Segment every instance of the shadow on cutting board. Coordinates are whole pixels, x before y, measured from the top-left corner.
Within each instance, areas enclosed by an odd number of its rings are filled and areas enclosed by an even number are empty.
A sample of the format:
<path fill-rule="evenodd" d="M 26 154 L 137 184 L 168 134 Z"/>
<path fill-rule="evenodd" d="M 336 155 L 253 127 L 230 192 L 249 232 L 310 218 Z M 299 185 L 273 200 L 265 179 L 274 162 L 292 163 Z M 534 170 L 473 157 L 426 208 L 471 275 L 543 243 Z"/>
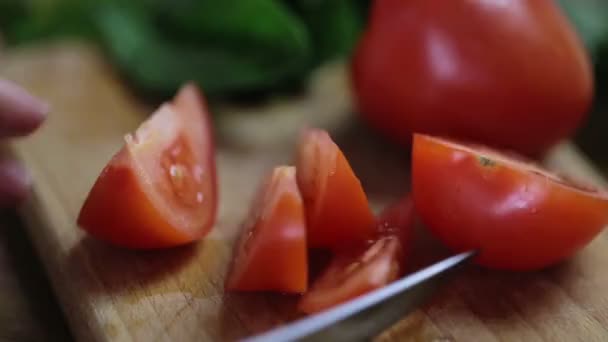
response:
<path fill-rule="evenodd" d="M 530 336 L 539 337 L 531 323 L 526 321 L 521 317 L 533 317 L 542 323 L 547 309 L 559 305 L 554 284 L 546 278 L 547 274 L 564 271 L 568 262 L 539 272 L 515 272 L 488 270 L 473 264 L 468 265 L 444 284 L 440 288 L 426 304 L 409 315 L 379 336 L 378 341 L 428 341 L 432 340 L 453 341 L 462 341 L 462 336 L 453 336 L 448 332 L 460 329 L 473 331 L 475 336 L 484 337 L 483 332 L 491 331 L 496 325 L 501 330 L 526 331 L 522 326 L 527 327 Z M 266 331 L 304 316 L 295 310 L 299 296 L 261 293 L 237 293 L 224 295 L 220 319 L 222 340 L 231 341 Z M 409 262 L 409 273 L 452 254 L 431 236 L 425 229 L 418 225 Z M 562 277 L 573 277 L 573 274 L 561 274 Z"/>
<path fill-rule="evenodd" d="M 296 307 L 299 295 L 284 295 L 272 293 L 225 293 L 223 299 L 223 304 L 220 310 L 220 336 L 223 341 L 235 341 L 245 337 L 258 334 L 278 326 L 286 322 L 292 321 L 302 316 L 297 312 Z"/>
<path fill-rule="evenodd" d="M 100 286 L 89 286 L 89 290 L 93 293 L 100 292 L 106 293 L 119 292 L 135 286 L 144 287 L 172 276 L 190 260 L 196 255 L 196 249 L 202 247 L 197 244 L 187 245 L 164 250 L 150 251 L 136 251 L 118 248 L 92 238 L 86 235 L 69 251 L 68 262 L 71 271 L 82 272 L 83 258 L 87 258 L 87 264 L 97 270 L 102 277 Z"/>
<path fill-rule="evenodd" d="M 0 292 L 0 341 L 72 341 L 73 339 L 67 326 L 39 259 L 34 253 L 33 247 L 26 233 L 23 223 L 13 211 L 0 211 Z"/>
<path fill-rule="evenodd" d="M 232 293 L 224 293 L 222 305 L 220 312 L 220 334 L 225 341 L 233 341 L 269 330 L 283 323 L 295 320 L 305 315 L 298 311 L 297 306 L 300 296 L 296 294 L 260 293 L 236 292 Z M 311 250 L 309 254 L 309 271 L 310 279 L 314 279 L 329 262 L 331 255 L 325 250 Z"/>

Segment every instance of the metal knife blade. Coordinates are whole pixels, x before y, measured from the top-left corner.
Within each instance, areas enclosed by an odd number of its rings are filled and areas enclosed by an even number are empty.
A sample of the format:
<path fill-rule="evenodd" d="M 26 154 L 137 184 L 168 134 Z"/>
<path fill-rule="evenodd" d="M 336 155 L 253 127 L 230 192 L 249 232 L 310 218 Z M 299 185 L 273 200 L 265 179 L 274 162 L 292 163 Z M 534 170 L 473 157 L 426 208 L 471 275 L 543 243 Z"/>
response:
<path fill-rule="evenodd" d="M 267 341 L 278 342 L 301 341 L 330 341 L 334 342 L 367 340 L 372 338 L 401 319 L 407 313 L 417 308 L 436 288 L 446 275 L 466 262 L 474 255 L 476 251 L 468 251 L 445 259 L 394 282 L 380 289 L 374 291 L 321 313 L 302 319 L 259 335 L 242 340 L 242 342 L 262 342 Z"/>

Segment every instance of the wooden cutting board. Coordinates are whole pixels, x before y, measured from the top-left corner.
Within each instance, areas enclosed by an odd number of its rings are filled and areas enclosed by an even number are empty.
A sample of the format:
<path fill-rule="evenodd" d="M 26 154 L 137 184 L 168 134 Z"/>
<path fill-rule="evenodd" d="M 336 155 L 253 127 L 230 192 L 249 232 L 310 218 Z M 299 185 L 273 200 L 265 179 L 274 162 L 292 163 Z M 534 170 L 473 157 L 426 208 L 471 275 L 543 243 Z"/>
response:
<path fill-rule="evenodd" d="M 247 209 L 253 192 L 264 173 L 277 163 L 291 163 L 295 135 L 302 125 L 327 127 L 351 160 L 376 209 L 408 188 L 408 154 L 383 142 L 352 119 L 343 67 L 339 65 L 328 67 L 313 77 L 309 91 L 302 97 L 276 99 L 267 103 L 247 106 L 215 105 L 221 202 L 218 221 L 212 233 L 203 241 L 185 247 L 153 252 L 132 252 L 111 247 L 87 237 L 75 227 L 75 219 L 85 197 L 100 170 L 120 146 L 124 134 L 134 129 L 153 108 L 139 103 L 95 49 L 78 43 L 58 43 L 13 51 L 0 59 L 0 76 L 15 80 L 52 104 L 52 114 L 39 132 L 14 144 L 15 153 L 27 163 L 35 180 L 34 194 L 23 210 L 33 240 L 49 274 L 75 336 L 82 341 L 213 341 L 234 340 L 298 317 L 294 309 L 295 297 L 266 294 L 232 295 L 222 293 L 222 285 L 234 238 Z M 406 317 L 378 339 L 388 341 L 608 341 L 608 243 L 604 233 L 570 261 L 541 272 L 527 273 L 496 272 L 470 266 L 454 277 L 426 306 Z M 547 165 L 601 184 L 603 180 L 572 145 L 566 143 L 555 149 L 548 157 Z M 448 254 L 423 231 L 419 230 L 411 268 L 416 268 Z"/>

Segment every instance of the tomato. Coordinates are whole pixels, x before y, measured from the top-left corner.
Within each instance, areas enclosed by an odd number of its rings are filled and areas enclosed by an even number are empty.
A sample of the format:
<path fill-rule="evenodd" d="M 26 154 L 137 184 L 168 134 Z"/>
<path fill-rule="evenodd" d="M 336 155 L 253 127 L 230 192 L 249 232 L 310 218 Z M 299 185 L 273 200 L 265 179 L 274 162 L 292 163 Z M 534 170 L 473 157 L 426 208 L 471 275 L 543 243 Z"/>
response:
<path fill-rule="evenodd" d="M 305 203 L 309 246 L 313 248 L 322 248 L 339 249 L 349 245 L 363 243 L 374 235 L 373 215 L 360 182 L 354 173 L 347 160 L 339 148 L 332 140 L 327 132 L 317 129 L 308 129 L 303 133 L 299 143 L 297 155 L 297 180 Z"/>
<path fill-rule="evenodd" d="M 408 195 L 401 200 L 385 209 L 376 220 L 376 238 L 365 247 L 341 251 L 333 257 L 329 265 L 314 283 L 310 291 L 303 296 L 299 304 L 299 309 L 306 313 L 315 313 L 332 307 L 384 286 L 395 280 L 403 273 L 405 265 L 405 252 L 409 248 L 414 222 L 413 202 Z"/>
<path fill-rule="evenodd" d="M 494 268 L 516 270 L 533 270 L 554 264 L 574 254 L 596 236 L 608 223 L 608 193 L 575 184 L 563 178 L 545 171 L 521 158 L 511 157 L 484 147 L 465 145 L 425 135 L 414 135 L 412 165 L 413 198 L 416 210 L 422 221 L 435 236 L 453 250 L 458 251 L 477 249 L 480 253 L 477 260 L 480 264 Z"/>
<path fill-rule="evenodd" d="M 194 84 L 188 84 L 182 87 L 172 102 L 164 104 L 132 134 L 126 134 L 124 145 L 103 170 L 94 184 L 84 203 L 77 220 L 79 226 L 93 236 L 119 246 L 140 249 L 165 248 L 188 243 L 201 238 L 211 229 L 215 221 L 217 201 L 215 153 L 210 121 L 204 99 Z"/>
<path fill-rule="evenodd" d="M 552 0 L 455 1 L 435 0 L 376 0 L 373 5 L 369 26 L 355 50 L 351 72 L 356 102 L 363 117 L 373 126 L 398 142 L 410 143 L 412 131 L 474 141 L 493 146 L 511 149 L 530 155 L 540 154 L 559 140 L 572 135 L 585 118 L 593 97 L 593 82 L 592 67 L 583 45 L 566 18 Z"/>
<path fill-rule="evenodd" d="M 299 310 L 306 313 L 314 313 L 322 311 L 355 298 L 368 292 L 386 285 L 399 277 L 401 271 L 399 262 L 401 247 L 397 238 L 393 236 L 388 236 L 375 241 L 370 247 L 356 252 L 345 252 L 334 257 L 328 267 L 316 281 L 310 291 L 303 296 L 299 304 Z"/>
<path fill-rule="evenodd" d="M 294 167 L 281 166 L 274 169 L 271 174 L 258 191 L 256 198 L 248 219 L 245 223 L 240 237 L 234 249 L 234 256 L 226 284 L 227 290 L 252 291 L 274 291 L 300 293 L 307 290 L 308 272 L 305 217 L 302 199 L 296 181 L 296 171 Z"/>

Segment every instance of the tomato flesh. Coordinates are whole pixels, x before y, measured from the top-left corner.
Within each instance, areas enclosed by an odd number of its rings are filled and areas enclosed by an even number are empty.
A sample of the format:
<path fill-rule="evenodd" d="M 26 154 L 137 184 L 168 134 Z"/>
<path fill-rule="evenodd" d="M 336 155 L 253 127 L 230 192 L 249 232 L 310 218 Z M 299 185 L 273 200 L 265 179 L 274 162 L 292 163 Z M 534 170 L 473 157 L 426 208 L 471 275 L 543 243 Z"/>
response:
<path fill-rule="evenodd" d="M 309 129 L 303 133 L 299 144 L 297 156 L 297 179 L 305 204 L 307 220 L 308 239 L 309 247 L 318 248 L 340 249 L 346 246 L 364 243 L 374 235 L 373 216 L 367 198 L 359 181 L 339 147 L 334 143 L 327 132 L 317 129 Z"/>
<path fill-rule="evenodd" d="M 202 188 L 202 176 L 200 167 L 189 167 L 192 163 L 192 153 L 188 145 L 185 143 L 183 138 L 177 138 L 179 139 L 162 153 L 161 164 L 168 178 L 173 193 L 177 201 L 185 206 L 194 207 L 203 202 L 204 198 Z"/>
<path fill-rule="evenodd" d="M 608 224 L 608 195 L 604 192 L 588 190 L 530 164 L 489 149 L 418 134 L 414 136 L 412 163 L 413 191 L 415 207 L 423 222 L 436 237 L 455 251 L 478 249 L 480 253 L 477 262 L 488 267 L 515 270 L 534 270 L 551 265 L 569 257 L 582 248 Z"/>
<path fill-rule="evenodd" d="M 397 202 L 387 207 L 376 219 L 376 237 L 365 246 L 346 251 L 341 251 L 334 256 L 325 270 L 314 283 L 310 291 L 303 296 L 299 304 L 299 309 L 306 313 L 314 313 L 322 311 L 355 298 L 366 293 L 384 286 L 397 279 L 403 272 L 405 268 L 406 254 L 410 244 L 414 222 L 413 203 L 411 197 L 407 196 Z"/>
<path fill-rule="evenodd" d="M 366 248 L 353 252 L 346 252 L 336 255 L 323 273 L 315 282 L 310 291 L 303 296 L 299 304 L 299 310 L 306 313 L 316 313 L 353 299 L 372 290 L 382 287 L 396 279 L 401 273 L 401 246 L 399 240 L 393 236 L 388 236 L 379 239 Z"/>
<path fill-rule="evenodd" d="M 296 172 L 294 167 L 281 166 L 274 169 L 268 179 L 259 190 L 248 219 L 244 224 L 243 230 L 234 250 L 234 255 L 231 267 L 226 283 L 226 289 L 234 291 L 275 291 L 293 293 L 301 293 L 307 291 L 308 275 L 305 217 L 302 199 L 296 181 Z"/>
<path fill-rule="evenodd" d="M 125 136 L 125 144 L 102 171 L 85 200 L 77 221 L 79 226 L 93 236 L 118 246 L 141 249 L 164 248 L 188 243 L 203 237 L 215 223 L 217 197 L 216 192 L 215 159 L 210 124 L 205 104 L 202 96 L 194 85 L 188 84 L 179 91 L 173 102 L 164 104 L 132 134 Z"/>

